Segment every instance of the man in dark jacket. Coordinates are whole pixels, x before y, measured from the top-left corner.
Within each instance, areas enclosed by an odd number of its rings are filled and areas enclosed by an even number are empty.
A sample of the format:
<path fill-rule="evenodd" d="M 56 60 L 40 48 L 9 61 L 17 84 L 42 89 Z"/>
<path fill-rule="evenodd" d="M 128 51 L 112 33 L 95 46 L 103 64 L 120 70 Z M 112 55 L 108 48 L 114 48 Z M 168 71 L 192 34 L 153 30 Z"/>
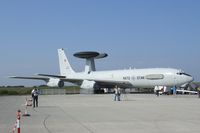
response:
<path fill-rule="evenodd" d="M 33 105 L 33 107 L 38 107 L 38 96 L 39 94 L 38 89 L 34 88 L 32 91 Z"/>

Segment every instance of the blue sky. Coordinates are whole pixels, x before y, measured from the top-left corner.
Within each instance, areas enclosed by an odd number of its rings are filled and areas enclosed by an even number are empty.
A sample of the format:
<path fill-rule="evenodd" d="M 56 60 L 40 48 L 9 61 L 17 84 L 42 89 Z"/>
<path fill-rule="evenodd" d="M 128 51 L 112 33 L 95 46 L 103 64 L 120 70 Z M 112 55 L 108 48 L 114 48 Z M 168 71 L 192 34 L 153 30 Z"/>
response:
<path fill-rule="evenodd" d="M 65 0 L 56 1 L 46 0 L 41 0 L 29 1 L 25 0 L 11 1 L 4 0 L 0 2 L 0 63 L 0 85 L 32 85 L 45 84 L 41 81 L 19 80 L 7 79 L 6 76 L 15 75 L 23 76 L 38 73 L 59 74 L 57 52 L 57 48 L 64 48 L 72 65 L 76 71 L 82 71 L 84 67 L 84 61 L 73 57 L 73 53 L 80 51 L 91 50 L 108 53 L 108 58 L 96 61 L 96 65 L 98 70 L 122 69 L 132 67 L 140 68 L 157 67 L 169 67 L 181 69 L 195 77 L 195 81 L 200 81 L 200 64 L 199 60 L 200 40 L 200 1 L 198 0 L 107 0 L 73 0 L 69 1 Z"/>

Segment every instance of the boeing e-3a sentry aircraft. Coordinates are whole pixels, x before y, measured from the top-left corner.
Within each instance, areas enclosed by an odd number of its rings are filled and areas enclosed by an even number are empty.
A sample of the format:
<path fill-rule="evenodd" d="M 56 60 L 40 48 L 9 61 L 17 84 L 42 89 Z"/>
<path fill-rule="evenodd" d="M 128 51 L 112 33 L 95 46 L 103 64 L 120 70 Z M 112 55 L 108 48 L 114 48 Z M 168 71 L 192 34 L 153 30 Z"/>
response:
<path fill-rule="evenodd" d="M 47 84 L 47 86 L 55 87 L 55 86 L 59 87 L 63 87 L 65 82 L 70 82 L 80 86 L 85 92 L 89 93 L 93 93 L 104 88 L 114 88 L 115 84 L 122 88 L 153 88 L 156 86 L 166 86 L 170 87 L 175 86 L 180 86 L 184 84 L 190 83 L 194 78 L 190 75 L 185 73 L 181 70 L 169 68 L 159 68 L 137 69 L 118 70 L 104 71 L 96 71 L 95 66 L 94 60 L 96 59 L 103 58 L 107 56 L 107 54 L 100 54 L 96 52 L 80 52 L 73 55 L 80 58 L 86 58 L 85 72 L 75 72 L 72 68 L 65 54 L 64 49 L 58 49 L 59 62 L 60 70 L 60 75 L 38 74 L 38 76 L 24 77 L 17 76 L 13 76 L 10 78 L 31 79 L 40 80 L 44 80 Z"/>

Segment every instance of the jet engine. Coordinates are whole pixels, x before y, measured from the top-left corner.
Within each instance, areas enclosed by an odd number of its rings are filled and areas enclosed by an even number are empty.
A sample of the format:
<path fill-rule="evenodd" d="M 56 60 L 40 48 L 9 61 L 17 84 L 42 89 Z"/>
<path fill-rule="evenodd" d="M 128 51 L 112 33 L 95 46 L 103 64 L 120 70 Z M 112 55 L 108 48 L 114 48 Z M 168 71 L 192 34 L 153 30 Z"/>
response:
<path fill-rule="evenodd" d="M 84 80 L 81 85 L 80 87 L 83 89 L 94 89 L 95 83 L 95 81 L 92 81 Z"/>
<path fill-rule="evenodd" d="M 97 90 L 99 90 L 99 88 L 98 84 L 94 81 L 84 80 L 81 85 L 80 88 L 81 86 L 81 91 L 80 89 L 81 92 L 79 93 L 96 93 Z"/>
<path fill-rule="evenodd" d="M 57 87 L 62 88 L 64 86 L 64 82 L 59 79 L 55 78 L 50 78 L 48 82 L 47 81 L 47 86 L 52 87 Z"/>

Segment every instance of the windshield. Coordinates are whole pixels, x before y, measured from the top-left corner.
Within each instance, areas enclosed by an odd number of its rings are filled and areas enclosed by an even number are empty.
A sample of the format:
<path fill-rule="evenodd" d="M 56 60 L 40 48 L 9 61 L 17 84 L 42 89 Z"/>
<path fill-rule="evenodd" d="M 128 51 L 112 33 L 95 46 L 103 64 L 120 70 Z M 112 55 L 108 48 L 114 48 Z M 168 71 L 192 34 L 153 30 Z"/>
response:
<path fill-rule="evenodd" d="M 188 74 L 183 72 L 180 72 L 176 74 L 181 75 L 190 76 L 190 77 L 192 76 Z"/>

